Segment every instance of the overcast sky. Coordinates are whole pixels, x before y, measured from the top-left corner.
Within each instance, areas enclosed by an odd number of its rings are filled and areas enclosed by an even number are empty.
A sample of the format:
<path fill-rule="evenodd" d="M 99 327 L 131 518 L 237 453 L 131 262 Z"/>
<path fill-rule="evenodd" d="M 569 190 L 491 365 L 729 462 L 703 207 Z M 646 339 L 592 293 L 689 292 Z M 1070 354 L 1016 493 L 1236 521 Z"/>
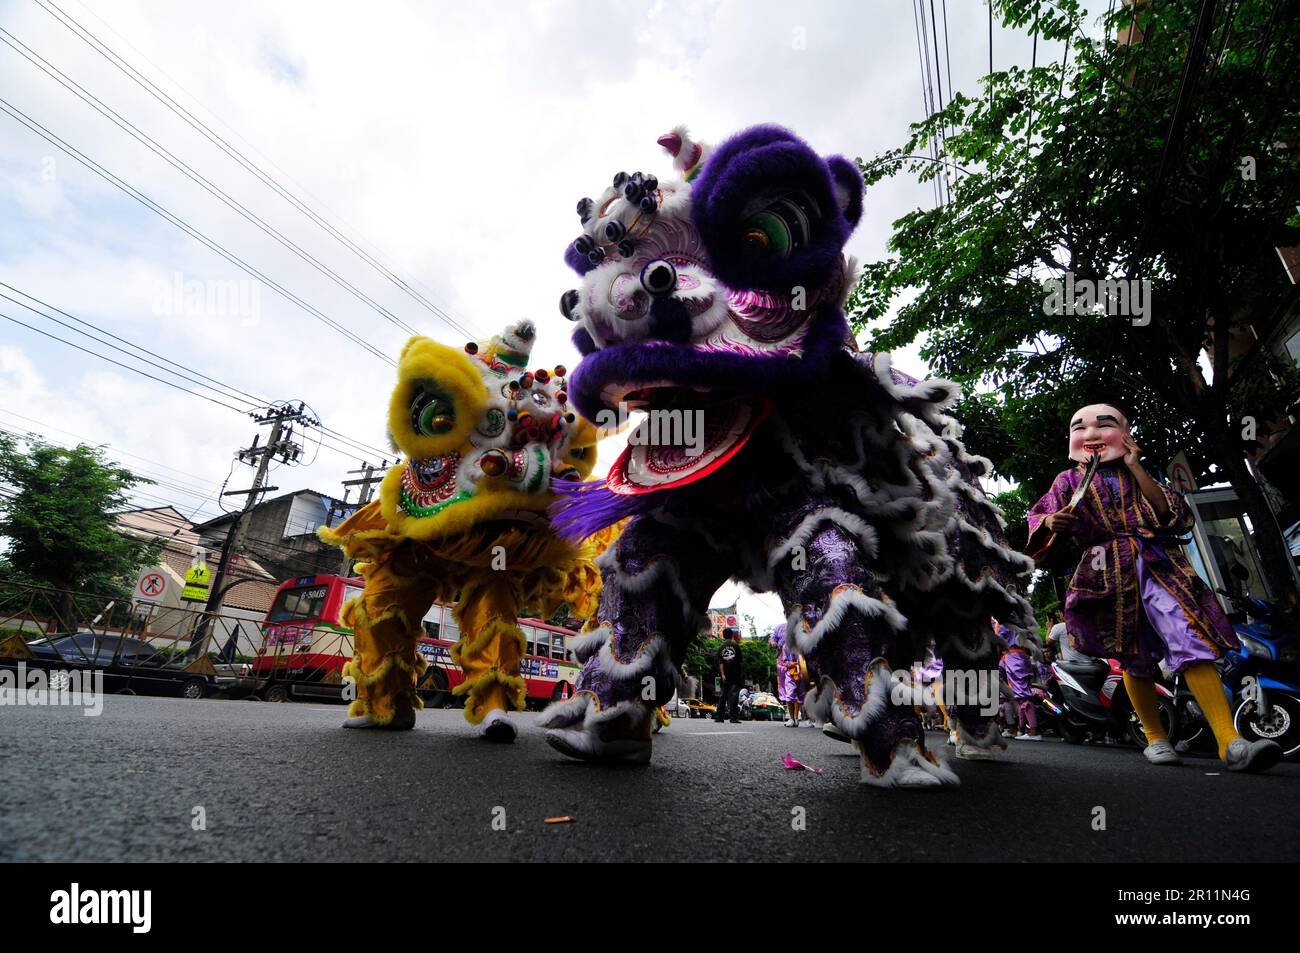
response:
<path fill-rule="evenodd" d="M 902 143 L 923 110 L 914 17 L 908 0 L 659 2 L 339 3 L 224 0 L 220 3 L 53 0 L 60 8 L 461 325 L 481 337 L 523 316 L 540 326 L 534 366 L 577 363 L 556 301 L 574 282 L 560 255 L 577 230 L 576 199 L 598 192 L 616 170 L 670 171 L 655 138 L 679 122 L 708 142 L 763 120 L 789 125 L 821 152 L 864 157 Z M 306 401 L 329 427 L 373 447 L 383 447 L 385 409 L 393 368 L 265 286 L 228 313 L 187 314 L 166 296 L 178 282 L 223 282 L 248 276 L 9 117 L 0 113 L 0 280 L 113 333 L 262 398 Z M 148 488 L 142 506 L 164 499 L 199 521 L 217 512 L 214 493 L 257 428 L 249 419 L 43 338 L 34 327 L 109 354 L 106 349 L 0 299 L 0 312 L 32 326 L 0 320 L 0 428 L 109 444 L 120 461 L 169 485 Z M 406 333 L 246 221 L 11 49 L 0 44 L 0 97 L 383 353 L 396 357 Z M 405 323 L 454 345 L 466 337 L 387 280 L 174 115 L 33 0 L 0 0 L 0 26 Z M 932 187 L 900 178 L 873 189 L 849 251 L 866 261 L 884 254 L 891 222 L 910 209 L 933 204 Z M 957 88 L 973 93 L 988 61 L 987 6 L 980 0 L 947 0 L 951 74 Z M 311 466 L 276 469 L 273 485 L 333 492 L 360 460 L 323 448 Z M 1029 62 L 1029 44 L 998 29 L 992 43 L 995 67 Z M 913 351 L 895 361 L 913 374 L 927 371 Z M 250 471 L 237 466 L 230 487 L 246 487 Z"/>

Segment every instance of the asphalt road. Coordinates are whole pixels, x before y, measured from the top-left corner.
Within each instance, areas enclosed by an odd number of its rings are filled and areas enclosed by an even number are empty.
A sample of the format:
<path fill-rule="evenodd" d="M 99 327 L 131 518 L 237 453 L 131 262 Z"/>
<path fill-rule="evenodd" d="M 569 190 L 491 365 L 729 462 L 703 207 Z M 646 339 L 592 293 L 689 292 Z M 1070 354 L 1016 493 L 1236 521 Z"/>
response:
<path fill-rule="evenodd" d="M 99 718 L 72 708 L 0 707 L 0 861 L 623 860 L 1295 861 L 1300 858 L 1300 765 L 1287 764 L 1261 776 L 1232 776 L 1211 759 L 1194 759 L 1182 768 L 1149 767 L 1134 748 L 1071 747 L 1054 740 L 1013 744 L 997 764 L 956 763 L 962 787 L 935 793 L 884 791 L 860 785 L 856 754 L 812 729 L 757 722 L 734 726 L 678 718 L 658 736 L 650 766 L 607 768 L 566 760 L 546 746 L 534 715 L 514 715 L 524 730 L 510 748 L 482 743 L 456 710 L 421 712 L 416 730 L 398 734 L 343 731 L 341 706 L 109 696 Z M 825 770 L 821 775 L 783 769 L 784 753 Z M 1093 829 L 1097 806 L 1105 809 L 1106 830 Z M 207 830 L 192 829 L 197 807 L 202 807 Z M 574 817 L 571 823 L 544 824 L 559 814 Z M 800 807 L 807 827 L 793 829 Z"/>

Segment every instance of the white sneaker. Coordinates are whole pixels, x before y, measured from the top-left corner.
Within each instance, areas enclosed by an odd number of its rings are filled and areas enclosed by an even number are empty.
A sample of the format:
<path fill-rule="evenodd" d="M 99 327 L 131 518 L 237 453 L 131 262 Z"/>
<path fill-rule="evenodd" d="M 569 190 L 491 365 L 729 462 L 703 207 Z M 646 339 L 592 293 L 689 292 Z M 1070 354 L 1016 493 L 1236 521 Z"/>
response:
<path fill-rule="evenodd" d="M 565 755 L 578 760 L 646 764 L 651 760 L 652 744 L 648 739 L 625 738 L 603 739 L 597 731 L 583 728 L 549 729 L 544 737 L 551 747 Z"/>
<path fill-rule="evenodd" d="M 957 743 L 955 754 L 958 759 L 970 761 L 994 761 L 996 758 L 992 751 L 966 742 Z"/>
<path fill-rule="evenodd" d="M 1167 740 L 1161 739 L 1148 745 L 1143 752 L 1148 761 L 1154 765 L 1182 765 L 1182 760 Z"/>
<path fill-rule="evenodd" d="M 1024 740 L 1029 737 L 1027 734 L 1022 732 L 1017 734 L 1013 736 L 1015 740 Z"/>
<path fill-rule="evenodd" d="M 822 732 L 825 736 L 844 743 L 852 743 L 853 739 L 839 729 L 838 729 L 832 722 L 827 722 L 822 728 Z"/>
<path fill-rule="evenodd" d="M 388 724 L 380 724 L 370 720 L 366 715 L 360 715 L 347 718 L 343 723 L 343 728 L 354 729 L 385 730 L 391 731 L 408 730 L 414 728 L 416 720 L 414 711 L 404 716 L 395 716 Z"/>
<path fill-rule="evenodd" d="M 1230 743 L 1225 753 L 1224 761 L 1230 771 L 1251 773 L 1265 771 L 1280 761 L 1283 755 L 1283 750 L 1276 742 L 1265 739 L 1250 742 L 1240 737 Z"/>
<path fill-rule="evenodd" d="M 784 727 L 797 727 L 797 723 L 792 719 L 788 719 L 784 723 Z"/>
<path fill-rule="evenodd" d="M 479 736 L 491 742 L 507 743 L 514 742 L 516 735 L 516 731 L 513 725 L 507 720 L 506 713 L 500 709 L 492 709 L 479 727 Z"/>
<path fill-rule="evenodd" d="M 1039 742 L 1043 741 L 1043 736 L 1040 734 L 1027 734 L 1020 736 L 1020 740 Z"/>

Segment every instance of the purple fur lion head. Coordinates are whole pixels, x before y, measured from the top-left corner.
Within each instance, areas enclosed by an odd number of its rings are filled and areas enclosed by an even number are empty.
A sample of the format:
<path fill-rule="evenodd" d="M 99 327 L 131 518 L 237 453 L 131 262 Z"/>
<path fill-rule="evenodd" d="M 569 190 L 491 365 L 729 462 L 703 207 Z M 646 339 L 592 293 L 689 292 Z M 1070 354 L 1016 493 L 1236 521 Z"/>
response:
<path fill-rule="evenodd" d="M 560 310 L 578 326 L 572 337 L 583 357 L 569 381 L 574 404 L 583 415 L 597 422 L 620 410 L 701 412 L 706 416 L 706 453 L 691 462 L 663 460 L 663 485 L 679 482 L 684 473 L 695 479 L 726 461 L 780 395 L 823 375 L 828 358 L 850 338 L 842 308 L 853 270 L 842 251 L 862 212 L 863 179 L 855 165 L 841 156 L 823 158 L 787 129 L 762 124 L 738 133 L 712 150 L 693 143 L 681 127 L 658 140 L 675 157 L 673 179 L 620 171 L 598 197 L 578 202 L 583 231 L 566 251 L 565 260 L 583 277 L 579 287 L 564 293 Z"/>

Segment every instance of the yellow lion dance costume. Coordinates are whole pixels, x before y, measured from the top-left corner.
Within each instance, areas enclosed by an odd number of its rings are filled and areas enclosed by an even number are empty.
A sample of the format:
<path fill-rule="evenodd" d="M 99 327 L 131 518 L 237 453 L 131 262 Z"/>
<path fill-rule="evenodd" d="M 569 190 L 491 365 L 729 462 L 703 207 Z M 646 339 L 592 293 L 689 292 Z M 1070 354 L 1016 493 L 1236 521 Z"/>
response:
<path fill-rule="evenodd" d="M 355 631 L 355 654 L 343 672 L 356 684 L 345 727 L 411 729 L 421 702 L 415 688 L 426 666 L 417 649 L 422 619 L 434 602 L 452 603 L 460 637 L 450 654 L 467 676 L 452 692 L 465 698 L 465 718 L 491 740 L 511 741 L 515 734 L 504 713 L 525 705 L 525 684 L 518 671 L 526 643 L 516 619 L 528 611 L 547 618 L 566 602 L 581 619 L 592 614 L 601 586 L 593 561 L 605 539 L 576 545 L 552 536 L 545 509 L 554 500 L 551 479 L 585 480 L 595 463 L 595 428 L 568 410 L 564 367 L 527 372 L 535 328 L 522 320 L 481 346 L 472 342 L 459 351 L 423 337 L 412 338 L 403 349 L 388 414 L 390 441 L 407 458 L 385 475 L 378 497 L 335 529 L 321 528 L 321 539 L 341 547 L 366 581 L 362 595 L 344 606 L 343 621 Z"/>

